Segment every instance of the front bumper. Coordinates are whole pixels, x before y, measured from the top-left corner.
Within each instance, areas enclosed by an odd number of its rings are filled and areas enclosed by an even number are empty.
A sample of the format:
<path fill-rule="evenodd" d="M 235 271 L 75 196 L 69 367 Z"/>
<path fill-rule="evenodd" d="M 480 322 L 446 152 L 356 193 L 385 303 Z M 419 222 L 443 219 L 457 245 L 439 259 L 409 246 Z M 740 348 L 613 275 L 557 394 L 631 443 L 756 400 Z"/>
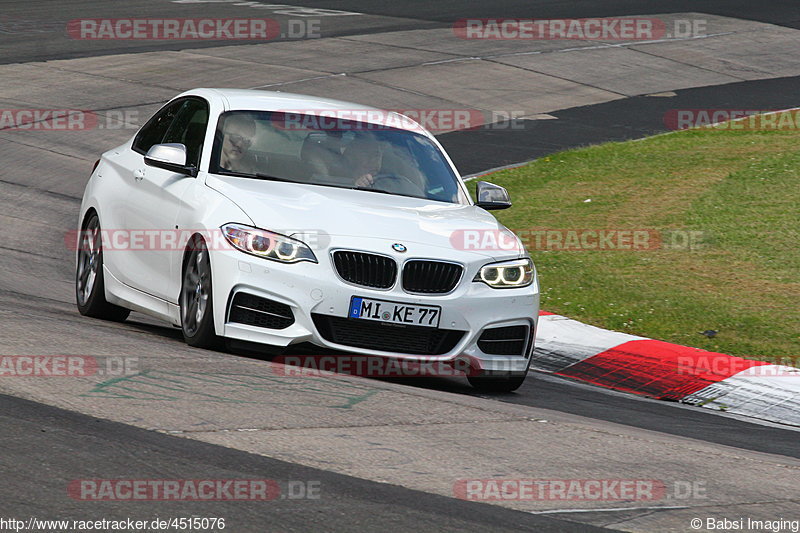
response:
<path fill-rule="evenodd" d="M 467 360 L 474 369 L 489 372 L 507 372 L 518 374 L 526 371 L 533 348 L 539 305 L 538 279 L 528 287 L 516 289 L 496 289 L 471 281 L 480 267 L 493 261 L 487 257 L 474 256 L 446 259 L 464 264 L 465 272 L 458 286 L 451 293 L 442 295 L 415 295 L 404 292 L 399 283 L 389 290 L 379 290 L 353 285 L 340 279 L 327 252 L 315 251 L 319 264 L 307 262 L 285 264 L 258 258 L 235 250 L 216 250 L 210 253 L 213 277 L 214 321 L 217 333 L 227 338 L 282 347 L 304 342 L 357 354 L 384 356 L 413 361 L 442 361 Z M 441 306 L 439 329 L 463 332 L 458 342 L 443 354 L 404 353 L 401 342 L 390 351 L 360 348 L 327 340 L 315 323 L 314 318 L 333 317 L 346 320 L 353 295 L 409 304 Z M 234 295 L 239 291 L 286 305 L 295 317 L 293 323 L 282 329 L 271 329 L 229 321 L 230 306 Z M 486 329 L 506 326 L 525 326 L 528 333 L 524 348 L 519 355 L 500 355 L 487 353 L 480 348 L 478 340 Z M 390 250 L 391 243 L 381 241 L 365 248 L 365 238 L 338 239 L 335 247 L 356 250 Z M 431 259 L 441 255 L 441 251 L 415 243 L 415 256 L 389 252 L 399 262 L 417 258 Z"/>

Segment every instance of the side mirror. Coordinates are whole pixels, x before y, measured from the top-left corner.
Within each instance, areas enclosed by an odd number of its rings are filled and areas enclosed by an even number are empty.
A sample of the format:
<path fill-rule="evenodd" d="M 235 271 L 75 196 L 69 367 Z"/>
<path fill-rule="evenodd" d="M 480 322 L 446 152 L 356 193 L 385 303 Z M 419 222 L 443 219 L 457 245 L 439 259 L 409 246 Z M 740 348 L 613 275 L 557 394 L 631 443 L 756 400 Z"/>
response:
<path fill-rule="evenodd" d="M 187 156 L 187 150 L 184 144 L 177 143 L 170 143 L 166 144 L 157 144 L 152 146 L 148 151 L 144 158 L 145 164 L 151 166 L 194 177 L 196 177 L 198 172 L 198 168 L 186 164 Z"/>
<path fill-rule="evenodd" d="M 508 193 L 506 189 L 500 186 L 484 181 L 478 181 L 476 185 L 476 195 L 477 201 L 475 205 L 487 210 L 496 210 L 509 208 L 512 204 Z"/>

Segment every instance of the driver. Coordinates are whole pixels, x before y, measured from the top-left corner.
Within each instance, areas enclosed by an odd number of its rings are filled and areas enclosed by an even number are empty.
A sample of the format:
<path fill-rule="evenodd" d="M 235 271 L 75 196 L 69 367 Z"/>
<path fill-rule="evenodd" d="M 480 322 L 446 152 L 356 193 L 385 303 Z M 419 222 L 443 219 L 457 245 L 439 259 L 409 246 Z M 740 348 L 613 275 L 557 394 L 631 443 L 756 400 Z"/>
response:
<path fill-rule="evenodd" d="M 222 132 L 223 136 L 219 165 L 223 169 L 235 172 L 248 173 L 253 174 L 256 170 L 256 161 L 254 156 L 248 151 L 252 144 L 256 135 L 256 124 L 254 119 L 248 115 L 236 114 L 227 118 L 224 123 Z"/>
<path fill-rule="evenodd" d="M 372 133 L 361 133 L 348 144 L 343 153 L 344 160 L 353 177 L 355 186 L 360 187 L 370 187 L 374 182 L 376 176 L 379 175 L 383 162 L 383 149 L 381 144 Z"/>

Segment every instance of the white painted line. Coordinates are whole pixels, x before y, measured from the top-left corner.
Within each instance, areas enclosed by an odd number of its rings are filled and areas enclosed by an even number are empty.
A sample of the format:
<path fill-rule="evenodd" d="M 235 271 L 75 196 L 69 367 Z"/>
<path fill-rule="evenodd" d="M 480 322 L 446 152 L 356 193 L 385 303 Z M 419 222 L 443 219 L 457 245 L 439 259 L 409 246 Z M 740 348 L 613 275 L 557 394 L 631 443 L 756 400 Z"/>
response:
<path fill-rule="evenodd" d="M 467 176 L 462 178 L 464 182 L 468 182 L 480 177 L 485 176 L 492 173 L 504 170 L 516 168 L 523 166 L 531 162 L 536 161 L 536 159 L 531 160 L 493 168 L 479 173 L 473 174 Z"/>
<path fill-rule="evenodd" d="M 420 66 L 436 65 L 440 64 L 456 62 L 460 62 L 474 60 L 480 60 L 484 58 L 474 56 L 468 57 L 460 57 L 440 60 L 420 63 Z M 400 67 L 403 68 L 408 68 L 406 67 Z"/>
<path fill-rule="evenodd" d="M 535 514 L 539 515 L 548 514 L 588 513 L 597 512 L 617 512 L 624 511 L 647 510 L 664 510 L 685 509 L 689 509 L 689 506 L 648 506 L 646 507 L 627 507 L 613 508 L 591 509 L 569 509 L 557 510 L 535 511 L 528 511 L 529 514 Z"/>
<path fill-rule="evenodd" d="M 260 89 L 270 87 L 286 85 L 322 79 L 326 79 L 334 77 L 346 76 L 346 73 L 338 73 L 334 74 L 330 74 L 306 78 L 290 81 L 284 82 L 274 83 L 251 87 L 247 88 L 251 90 Z"/>

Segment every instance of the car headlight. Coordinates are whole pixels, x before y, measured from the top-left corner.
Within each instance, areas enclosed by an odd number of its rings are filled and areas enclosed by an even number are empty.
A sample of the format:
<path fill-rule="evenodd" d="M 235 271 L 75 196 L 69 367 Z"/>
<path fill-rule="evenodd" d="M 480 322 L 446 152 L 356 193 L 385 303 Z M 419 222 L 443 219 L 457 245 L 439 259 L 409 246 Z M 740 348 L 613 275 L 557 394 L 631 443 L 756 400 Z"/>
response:
<path fill-rule="evenodd" d="M 531 284 L 535 276 L 534 264 L 530 258 L 522 259 L 490 264 L 482 267 L 473 280 L 475 282 L 482 282 L 494 288 L 514 288 L 525 287 Z"/>
<path fill-rule="evenodd" d="M 287 263 L 292 263 L 304 261 L 318 262 L 312 250 L 302 241 L 280 234 L 252 227 L 232 223 L 222 226 L 222 231 L 228 242 L 237 249 L 249 254 L 271 260 Z"/>

